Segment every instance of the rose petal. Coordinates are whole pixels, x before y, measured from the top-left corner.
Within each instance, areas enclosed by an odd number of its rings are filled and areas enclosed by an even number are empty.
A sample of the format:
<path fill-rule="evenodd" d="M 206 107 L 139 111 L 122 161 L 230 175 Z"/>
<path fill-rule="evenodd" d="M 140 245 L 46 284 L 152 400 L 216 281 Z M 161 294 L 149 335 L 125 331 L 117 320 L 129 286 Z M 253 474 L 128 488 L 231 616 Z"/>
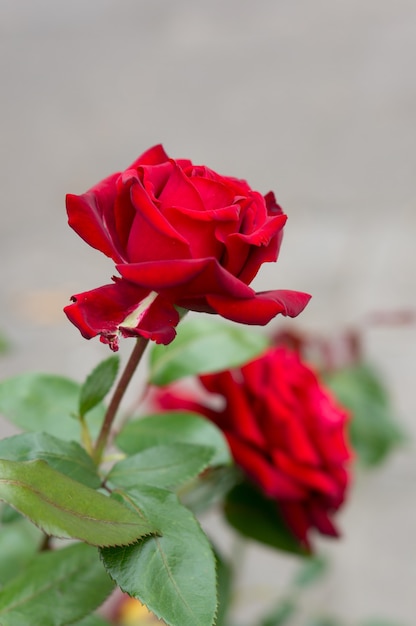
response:
<path fill-rule="evenodd" d="M 275 468 L 271 462 L 267 461 L 263 453 L 238 438 L 232 433 L 225 431 L 224 432 L 230 447 L 233 457 L 238 465 L 259 485 L 267 496 L 290 500 L 296 500 L 304 497 L 305 492 L 300 486 Z"/>
<path fill-rule="evenodd" d="M 159 196 L 161 193 L 171 175 L 173 169 L 173 165 L 171 160 L 154 166 L 140 166 L 137 170 L 138 177 L 152 201 L 160 208 Z"/>
<path fill-rule="evenodd" d="M 167 410 L 175 411 L 176 410 L 185 411 L 202 415 L 209 419 L 213 420 L 217 414 L 217 412 L 202 404 L 196 400 L 196 398 L 188 393 L 186 394 L 180 390 L 171 391 L 170 388 L 157 388 L 155 392 L 154 399 L 158 407 Z"/>
<path fill-rule="evenodd" d="M 301 502 L 294 502 L 285 501 L 283 502 L 278 502 L 278 508 L 291 531 L 310 549 L 310 544 L 308 538 L 308 532 L 312 524 L 307 512 L 305 505 Z"/>
<path fill-rule="evenodd" d="M 110 344 L 113 350 L 118 350 L 118 333 L 127 336 L 144 336 L 155 340 L 160 343 L 169 343 L 175 336 L 174 326 L 179 322 L 179 316 L 173 305 L 168 303 L 162 298 L 155 296 L 144 310 L 140 311 L 141 315 L 134 326 L 126 326 L 126 322 L 131 316 L 149 296 L 149 290 L 142 289 L 118 279 L 114 284 L 106 285 L 90 291 L 72 296 L 73 303 L 65 307 L 64 311 L 71 322 L 77 326 L 83 336 L 88 339 L 100 335 L 105 342 Z"/>
<path fill-rule="evenodd" d="M 171 302 L 158 295 L 153 302 L 149 303 L 145 310 L 141 308 L 145 305 L 145 300 L 138 304 L 138 309 L 141 309 L 139 318 L 134 326 L 126 326 L 125 321 L 119 325 L 119 329 L 123 337 L 140 335 L 157 343 L 168 344 L 175 338 L 176 334 L 175 328 L 179 322 L 180 317 L 178 311 Z"/>
<path fill-rule="evenodd" d="M 227 403 L 226 407 L 219 417 L 218 425 L 226 430 L 232 430 L 235 435 L 240 438 L 249 442 L 260 449 L 267 447 L 267 443 L 264 436 L 261 431 L 254 412 L 243 386 L 236 378 L 237 373 L 232 371 L 226 371 L 217 375 L 215 374 L 200 377 L 201 381 L 204 386 L 210 386 L 210 380 L 215 379 L 215 383 L 216 393 L 223 395 L 226 399 Z"/>
<path fill-rule="evenodd" d="M 266 245 L 254 245 L 254 241 L 247 236 L 245 240 L 244 237 L 234 237 L 227 243 L 229 257 L 240 254 L 239 251 L 245 247 L 247 251 L 246 259 L 244 265 L 235 273 L 245 284 L 250 284 L 257 274 L 262 264 L 268 262 L 275 262 L 279 256 L 280 248 L 283 237 L 283 227 L 286 220 L 286 216 L 282 216 L 284 220 L 280 218 L 272 224 L 267 223 L 264 228 L 262 233 L 262 237 L 271 236 Z M 228 262 L 224 261 L 224 266 L 228 268 Z M 273 235 L 272 230 L 277 228 L 277 232 Z"/>
<path fill-rule="evenodd" d="M 139 156 L 128 169 L 135 169 L 142 165 L 155 165 L 163 163 L 169 160 L 169 158 L 161 144 L 159 144 L 152 147 Z"/>
<path fill-rule="evenodd" d="M 116 262 L 122 262 L 125 258 L 119 241 L 116 235 L 116 229 L 113 208 L 116 196 L 116 182 L 120 175 L 116 173 L 103 180 L 84 194 L 80 195 L 68 194 L 66 198 L 66 205 L 69 225 L 91 246 L 99 250 Z"/>
<path fill-rule="evenodd" d="M 191 180 L 194 187 L 198 192 L 206 211 L 216 211 L 224 207 L 234 204 L 235 195 L 230 187 L 221 182 L 220 180 L 194 176 Z"/>
<path fill-rule="evenodd" d="M 319 468 L 310 466 L 305 463 L 302 464 L 294 460 L 280 450 L 275 450 L 272 454 L 273 459 L 278 467 L 293 480 L 302 484 L 311 489 L 321 492 L 330 497 L 336 497 L 340 488 L 329 473 L 325 473 L 325 468 Z"/>
<path fill-rule="evenodd" d="M 182 169 L 172 160 L 172 170 L 166 183 L 158 198 L 162 212 L 165 207 L 178 206 L 183 206 L 196 211 L 204 211 L 204 206 L 201 197 L 189 178 L 185 175 Z"/>
<path fill-rule="evenodd" d="M 221 258 L 224 251 L 224 247 L 223 242 L 229 232 L 235 231 L 239 218 L 239 207 L 235 205 L 233 206 L 227 206 L 216 211 L 196 211 L 181 207 L 172 207 L 164 209 L 164 216 L 170 223 L 175 224 L 175 228 L 188 243 L 193 258 L 203 258 L 210 257 Z M 218 234 L 224 233 L 222 236 Z"/>
<path fill-rule="evenodd" d="M 255 292 L 249 287 L 223 269 L 215 258 L 206 258 L 204 259 L 193 259 L 162 261 L 120 265 L 116 267 L 124 278 L 144 288 L 157 291 L 166 291 L 171 296 L 179 299 L 177 304 L 181 305 L 180 300 L 182 295 L 187 298 L 202 296 L 212 293 L 239 299 L 252 298 Z"/>
<path fill-rule="evenodd" d="M 273 262 L 277 260 L 283 235 L 283 228 L 287 219 L 281 208 L 276 202 L 272 191 L 263 198 L 258 192 L 250 192 L 251 204 L 245 208 L 244 219 L 239 232 L 232 234 L 227 242 L 228 256 L 224 259 L 223 264 L 226 268 L 248 285 L 257 274 L 261 265 L 265 262 Z M 244 263 L 240 262 L 244 258 Z"/>
<path fill-rule="evenodd" d="M 207 301 L 217 313 L 226 318 L 234 321 L 246 324 L 265 325 L 278 314 L 286 316 L 295 317 L 304 309 L 311 297 L 307 294 L 299 292 L 283 290 L 272 291 L 255 293 L 251 298 L 237 300 L 226 296 L 208 295 Z"/>
<path fill-rule="evenodd" d="M 264 195 L 264 198 L 266 205 L 268 215 L 275 215 L 284 214 L 284 212 L 281 206 L 277 203 L 274 192 L 271 191 Z"/>
<path fill-rule="evenodd" d="M 145 262 L 155 260 L 159 261 L 175 259 L 191 258 L 189 243 L 166 219 L 155 204 L 151 201 L 147 193 L 139 181 L 135 181 L 130 190 L 131 202 L 136 211 L 129 233 L 127 246 L 128 258 L 131 263 Z"/>
<path fill-rule="evenodd" d="M 136 212 L 131 202 L 131 187 L 137 179 L 137 174 L 135 170 L 128 170 L 120 174 L 116 183 L 117 193 L 114 203 L 114 220 L 115 226 L 120 243 L 123 248 L 126 260 L 128 260 L 128 254 L 127 247 L 130 231 Z"/>
<path fill-rule="evenodd" d="M 319 502 L 311 501 L 308 506 L 308 513 L 311 525 L 315 526 L 321 533 L 328 536 L 337 537 L 339 536 L 339 531 L 333 523 L 324 507 L 319 505 Z"/>
<path fill-rule="evenodd" d="M 240 204 L 243 210 L 243 217 L 240 232 L 243 234 L 249 234 L 258 230 L 265 224 L 268 218 L 268 214 L 265 199 L 259 192 L 257 192 L 249 189 L 245 192 L 241 193 L 240 200 Z"/>

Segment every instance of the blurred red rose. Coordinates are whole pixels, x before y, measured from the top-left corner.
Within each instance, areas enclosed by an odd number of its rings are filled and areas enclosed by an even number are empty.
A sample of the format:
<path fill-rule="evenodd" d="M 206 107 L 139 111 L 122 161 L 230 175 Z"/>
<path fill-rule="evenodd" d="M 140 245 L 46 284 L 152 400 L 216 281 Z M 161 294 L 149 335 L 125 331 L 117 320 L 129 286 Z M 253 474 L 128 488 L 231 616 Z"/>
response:
<path fill-rule="evenodd" d="M 326 535 L 338 536 L 331 515 L 343 504 L 348 478 L 346 463 L 350 456 L 346 430 L 347 414 L 320 382 L 314 372 L 300 360 L 298 354 L 285 347 L 274 347 L 262 356 L 239 369 L 201 376 L 200 380 L 208 393 L 198 398 L 180 395 L 174 387 L 161 390 L 157 397 L 158 404 L 166 409 L 186 409 L 200 413 L 216 423 L 226 436 L 235 462 L 267 497 L 276 501 L 281 514 L 292 531 L 305 545 L 309 545 L 308 532 L 314 528 Z M 218 395 L 224 405 L 218 410 Z M 211 394 L 216 394 L 215 403 Z"/>
<path fill-rule="evenodd" d="M 117 349 L 119 336 L 143 336 L 165 345 L 173 340 L 179 316 L 175 306 L 217 314 L 237 322 L 264 325 L 278 314 L 296 316 L 306 305 L 310 296 L 299 292 L 280 290 L 257 293 L 248 286 L 263 263 L 277 259 L 286 218 L 271 192 L 264 196 L 250 188 L 244 180 L 221 176 L 204 166 L 193 165 L 190 160 L 171 160 L 159 144 L 148 150 L 123 172 L 111 175 L 82 195 L 68 195 L 66 202 L 70 226 L 89 244 L 114 260 L 121 277 L 113 278 L 113 283 L 73 296 L 73 303 L 65 308 L 65 313 L 87 339 L 99 335 L 113 350 Z"/>

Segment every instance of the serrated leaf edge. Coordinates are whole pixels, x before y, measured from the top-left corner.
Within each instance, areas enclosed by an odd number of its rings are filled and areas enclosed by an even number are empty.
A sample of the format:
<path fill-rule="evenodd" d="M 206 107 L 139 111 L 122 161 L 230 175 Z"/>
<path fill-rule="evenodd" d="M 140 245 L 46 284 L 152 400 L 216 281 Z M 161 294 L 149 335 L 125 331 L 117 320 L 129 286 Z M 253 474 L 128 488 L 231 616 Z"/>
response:
<path fill-rule="evenodd" d="M 199 521 L 188 508 L 182 505 L 194 519 L 197 525 L 206 538 L 209 545 L 209 549 L 213 557 L 215 565 L 215 573 L 217 594 L 216 595 L 216 604 L 213 619 L 210 624 L 205 624 L 198 621 L 194 626 L 215 626 L 218 614 L 218 584 L 219 582 L 217 568 L 217 560 L 211 543 L 203 529 Z M 162 620 L 169 626 L 182 626 L 182 625 L 170 623 L 155 609 L 151 607 L 141 598 L 139 594 L 134 595 L 117 583 L 115 579 L 107 569 L 101 552 L 100 557 L 107 572 L 110 577 L 122 591 L 131 597 L 137 599 L 153 614 L 160 620 Z M 130 499 L 127 492 L 118 491 L 117 492 L 135 510 L 141 514 L 143 514 Z M 143 537 L 137 541 L 133 542 L 138 544 L 146 539 Z M 162 556 L 162 561 L 165 562 L 162 551 L 158 549 Z M 184 600 L 184 605 L 189 606 L 188 602 Z M 177 594 L 183 599 L 182 593 Z M 156 535 L 154 538 L 156 542 L 158 538 Z M 159 536 L 164 536 L 161 532 Z"/>
<path fill-rule="evenodd" d="M 160 531 L 156 529 L 154 531 L 145 532 L 138 537 L 133 538 L 129 541 L 120 543 L 93 543 L 73 534 L 69 535 L 69 533 L 62 535 L 53 533 L 53 536 L 62 539 L 74 539 L 91 546 L 100 548 L 109 547 L 119 547 L 132 545 L 142 538 L 161 535 Z M 75 517 L 81 519 L 86 519 L 94 521 L 95 517 L 85 516 L 81 516 L 70 509 L 65 509 L 56 505 L 35 488 L 29 486 L 22 481 L 13 479 L 4 479 L 0 478 L 0 482 L 11 483 L 16 485 L 22 488 L 36 493 L 40 499 L 55 509 L 66 511 Z M 17 506 L 0 496 L 0 501 L 6 502 L 10 506 L 21 514 L 44 533 L 49 534 L 39 523 L 33 520 Z M 24 463 L 40 463 L 49 466 L 47 462 L 42 459 L 37 459 L 33 461 L 27 461 Z M 110 520 L 102 520 L 96 520 L 103 524 L 117 524 L 117 522 Z M 74 483 L 84 486 L 86 486 L 64 474 L 61 475 Z M 135 512 L 139 514 L 146 522 L 150 523 L 139 509 L 135 509 Z M 121 522 L 125 526 L 133 526 L 133 522 Z M 101 493 L 93 489 L 86 487 L 97 494 Z"/>

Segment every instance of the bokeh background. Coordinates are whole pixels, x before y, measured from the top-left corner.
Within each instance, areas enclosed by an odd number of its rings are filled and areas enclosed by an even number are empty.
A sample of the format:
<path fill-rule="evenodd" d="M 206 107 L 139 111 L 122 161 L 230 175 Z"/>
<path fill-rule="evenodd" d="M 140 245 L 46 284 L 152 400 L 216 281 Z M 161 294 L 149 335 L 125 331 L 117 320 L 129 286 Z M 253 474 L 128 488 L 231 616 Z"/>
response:
<path fill-rule="evenodd" d="M 313 300 L 293 327 L 332 333 L 341 327 L 360 324 L 373 312 L 404 309 L 416 311 L 416 209 L 416 3 L 412 0 L 208 0 L 70 0 L 0 0 L 0 136 L 1 216 L 0 331 L 11 342 L 10 354 L 0 358 L 1 377 L 32 370 L 62 373 L 80 379 L 108 352 L 98 341 L 86 342 L 65 319 L 62 309 L 72 294 L 106 283 L 114 270 L 110 261 L 88 247 L 65 225 L 64 193 L 81 193 L 106 175 L 125 167 L 149 146 L 161 142 L 172 157 L 186 157 L 224 173 L 247 179 L 253 187 L 266 192 L 272 188 L 289 216 L 280 262 L 263 268 L 254 285 L 259 288 L 289 288 L 312 292 Z M 416 331 L 414 325 L 374 327 L 365 335 L 368 358 L 377 364 L 389 385 L 398 416 L 410 441 L 380 470 L 357 478 L 349 503 L 340 517 L 343 540 L 321 544 L 333 561 L 332 574 L 306 597 L 305 613 L 324 611 L 343 618 L 350 626 L 376 615 L 410 626 L 416 622 L 416 510 L 415 397 Z M 251 545 L 240 577 L 238 617 L 247 623 L 282 590 L 296 564 L 295 560 Z M 206 523 L 226 543 L 229 535 L 215 518 Z"/>

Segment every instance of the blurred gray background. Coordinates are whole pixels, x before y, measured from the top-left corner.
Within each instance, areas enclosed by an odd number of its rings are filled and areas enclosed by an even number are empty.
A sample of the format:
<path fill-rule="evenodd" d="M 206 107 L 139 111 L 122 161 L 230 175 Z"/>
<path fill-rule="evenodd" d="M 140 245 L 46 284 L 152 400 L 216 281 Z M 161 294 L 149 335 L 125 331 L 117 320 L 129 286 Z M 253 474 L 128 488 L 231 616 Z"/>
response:
<path fill-rule="evenodd" d="M 81 193 L 106 175 L 124 168 L 149 146 L 162 141 L 169 155 L 204 163 L 222 173 L 242 177 L 264 193 L 272 188 L 289 216 L 279 263 L 264 267 L 253 285 L 259 288 L 290 288 L 312 292 L 313 300 L 293 327 L 331 332 L 342 326 L 359 324 L 373 311 L 416 309 L 415 279 L 416 7 L 414 0 L 212 0 L 203 3 L 196 0 L 0 0 L 1 216 L 0 330 L 12 344 L 11 354 L 0 358 L 1 377 L 32 370 L 53 371 L 80 379 L 109 351 L 96 340 L 87 343 L 67 321 L 61 310 L 72 294 L 105 284 L 114 270 L 110 261 L 88 247 L 65 225 L 64 193 Z M 360 478 L 339 521 L 344 533 L 342 541 L 321 543 L 334 562 L 332 575 L 306 598 L 305 613 L 331 612 L 352 625 L 376 615 L 410 626 L 416 623 L 416 513 L 415 326 L 377 327 L 367 333 L 366 351 L 388 380 L 398 414 L 409 435 L 409 443 L 381 470 Z M 276 598 L 296 564 L 294 560 L 251 545 L 239 584 L 237 616 L 247 621 Z M 214 531 L 220 526 L 215 516 L 206 522 Z M 227 529 L 221 529 L 221 541 L 228 543 Z M 125 358 L 131 346 L 126 341 L 121 352 Z"/>

